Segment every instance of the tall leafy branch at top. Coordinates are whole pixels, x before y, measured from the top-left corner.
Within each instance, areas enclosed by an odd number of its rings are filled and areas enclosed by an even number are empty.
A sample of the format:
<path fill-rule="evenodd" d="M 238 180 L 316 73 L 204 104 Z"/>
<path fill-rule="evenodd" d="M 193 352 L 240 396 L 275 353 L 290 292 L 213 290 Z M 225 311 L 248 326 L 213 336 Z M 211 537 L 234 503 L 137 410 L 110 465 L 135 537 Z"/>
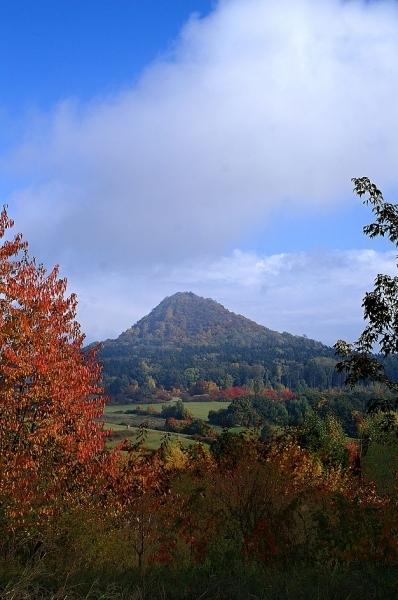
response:
<path fill-rule="evenodd" d="M 385 357 L 398 352 L 398 276 L 391 276 L 379 273 L 375 278 L 374 289 L 366 293 L 362 303 L 367 324 L 361 335 L 355 343 L 351 344 L 339 339 L 335 345 L 336 352 L 343 358 L 337 365 L 338 371 L 346 373 L 347 377 L 346 382 L 351 385 L 366 379 L 382 382 L 391 389 L 398 390 L 398 382 L 393 381 L 386 375 L 384 367 L 371 352 L 377 351 Z M 374 222 L 363 228 L 364 234 L 371 238 L 379 237 L 387 237 L 396 248 L 398 244 L 398 205 L 385 202 L 381 191 L 367 177 L 353 178 L 355 192 L 362 198 L 365 205 L 370 205 L 375 218 Z"/>

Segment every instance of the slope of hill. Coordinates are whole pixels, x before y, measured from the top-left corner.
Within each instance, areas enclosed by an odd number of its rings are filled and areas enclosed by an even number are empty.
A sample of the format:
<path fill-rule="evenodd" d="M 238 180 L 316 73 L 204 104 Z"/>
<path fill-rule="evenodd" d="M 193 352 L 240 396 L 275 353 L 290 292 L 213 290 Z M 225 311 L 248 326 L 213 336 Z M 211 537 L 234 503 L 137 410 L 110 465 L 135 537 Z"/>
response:
<path fill-rule="evenodd" d="M 335 360 L 333 350 L 319 342 L 303 337 L 273 331 L 246 318 L 229 311 L 213 300 L 202 298 L 190 292 L 183 292 L 166 298 L 146 316 L 114 340 L 105 340 L 100 356 L 104 365 L 104 376 L 108 391 L 113 396 L 128 396 L 132 389 L 147 387 L 162 386 L 168 389 L 176 387 L 185 389 L 199 380 L 210 380 L 222 386 L 262 384 L 271 385 L 282 384 L 294 388 L 302 384 L 319 387 L 328 387 L 341 384 L 341 377 L 334 372 Z"/>
<path fill-rule="evenodd" d="M 180 293 L 166 298 L 145 317 L 119 337 L 119 341 L 137 345 L 150 345 L 176 347 L 184 345 L 200 346 L 205 345 L 219 345 L 224 343 L 244 345 L 252 343 L 253 339 L 267 332 L 276 339 L 279 335 L 246 318 L 228 311 L 220 304 L 211 299 L 206 299 L 189 292 Z"/>

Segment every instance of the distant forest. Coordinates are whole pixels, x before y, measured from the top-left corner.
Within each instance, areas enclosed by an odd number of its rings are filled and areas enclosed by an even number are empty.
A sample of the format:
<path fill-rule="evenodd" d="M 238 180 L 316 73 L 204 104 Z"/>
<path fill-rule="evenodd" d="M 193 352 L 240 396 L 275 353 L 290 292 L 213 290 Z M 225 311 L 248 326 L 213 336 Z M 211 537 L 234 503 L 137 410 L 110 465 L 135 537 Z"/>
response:
<path fill-rule="evenodd" d="M 272 349 L 250 348 L 235 349 L 226 347 L 216 350 L 204 347 L 198 348 L 187 347 L 180 350 L 147 349 L 144 356 L 140 353 L 121 356 L 108 350 L 101 358 L 104 365 L 104 380 L 108 393 L 113 397 L 134 397 L 138 389 L 147 394 L 152 394 L 154 389 L 162 387 L 168 390 L 179 389 L 202 393 L 206 389 L 205 382 L 212 382 L 222 389 L 232 386 L 247 386 L 255 390 L 260 390 L 264 387 L 273 387 L 284 386 L 294 390 L 304 386 L 322 389 L 341 386 L 345 377 L 334 370 L 336 362 L 330 349 L 330 356 L 309 357 L 307 348 L 303 347 L 301 353 L 298 349 L 288 348 L 286 354 L 292 358 L 275 358 L 275 353 Z"/>

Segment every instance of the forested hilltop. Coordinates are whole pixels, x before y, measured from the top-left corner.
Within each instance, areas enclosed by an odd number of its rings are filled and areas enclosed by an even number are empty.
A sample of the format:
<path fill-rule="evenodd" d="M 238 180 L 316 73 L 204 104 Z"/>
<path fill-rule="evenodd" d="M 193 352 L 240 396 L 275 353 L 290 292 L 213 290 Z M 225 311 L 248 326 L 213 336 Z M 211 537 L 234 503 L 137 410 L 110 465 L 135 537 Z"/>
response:
<path fill-rule="evenodd" d="M 125 400 L 141 394 L 151 394 L 156 389 L 162 388 L 167 389 L 191 390 L 195 393 L 206 393 L 210 384 L 223 388 L 234 386 L 247 386 L 258 390 L 264 387 L 283 385 L 292 389 L 305 386 L 325 389 L 342 385 L 343 377 L 335 371 L 336 360 L 333 349 L 319 342 L 300 336 L 275 332 L 240 315 L 235 314 L 213 300 L 200 297 L 190 292 L 183 292 L 166 298 L 146 316 L 114 340 L 105 341 L 99 356 L 104 366 L 104 379 L 107 390 L 113 399 Z"/>

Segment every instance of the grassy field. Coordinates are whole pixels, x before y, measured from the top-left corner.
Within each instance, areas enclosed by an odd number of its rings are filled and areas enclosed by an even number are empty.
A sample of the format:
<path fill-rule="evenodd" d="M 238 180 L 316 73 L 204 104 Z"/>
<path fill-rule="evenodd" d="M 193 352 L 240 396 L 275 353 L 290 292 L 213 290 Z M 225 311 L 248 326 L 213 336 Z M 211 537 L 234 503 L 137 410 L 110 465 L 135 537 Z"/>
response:
<path fill-rule="evenodd" d="M 130 427 L 138 427 L 145 424 L 147 428 L 152 429 L 164 429 L 165 419 L 160 417 L 158 413 L 154 415 L 145 415 L 127 414 L 109 413 L 105 415 L 105 421 L 111 424 L 116 424 L 126 429 Z"/>
<path fill-rule="evenodd" d="M 145 445 L 148 449 L 158 449 L 166 432 L 159 430 L 164 426 L 165 420 L 155 415 L 160 413 L 162 409 L 162 404 L 141 403 L 143 404 L 136 404 L 109 405 L 105 407 L 104 417 L 105 427 L 112 430 L 114 432 L 108 441 L 108 446 L 112 447 L 119 443 L 124 439 L 135 441 L 140 423 L 147 423 L 148 428 L 146 429 L 148 433 Z M 223 402 L 210 401 L 208 402 L 183 402 L 194 418 L 207 419 L 210 410 L 217 410 L 228 407 L 229 403 Z M 179 440 L 183 445 L 187 446 L 196 442 L 189 437 L 183 434 L 169 433 L 171 440 Z M 139 408 L 146 410 L 151 409 L 156 412 L 154 416 L 148 415 L 137 415 L 126 412 Z M 244 428 L 234 428 L 238 431 Z"/>
<path fill-rule="evenodd" d="M 210 410 L 219 410 L 226 407 L 230 404 L 227 402 L 210 401 L 208 402 L 184 402 L 184 406 L 188 409 L 195 418 L 199 418 L 204 420 L 208 420 L 208 414 Z M 146 410 L 149 408 L 159 413 L 162 411 L 162 404 L 157 404 L 143 403 L 141 404 L 107 405 L 105 409 L 105 415 L 110 414 L 118 414 L 122 415 L 126 410 L 132 410 L 139 407 Z"/>
<path fill-rule="evenodd" d="M 126 427 L 113 423 L 105 422 L 105 428 L 110 429 L 114 432 L 108 442 L 108 447 L 113 447 L 125 439 L 127 439 L 132 442 L 136 441 L 139 429 L 135 427 L 126 428 Z M 151 450 L 158 449 L 167 432 L 157 430 L 147 429 L 147 435 L 145 443 L 145 447 Z M 182 434 L 169 433 L 168 435 L 171 441 L 179 441 L 184 446 L 192 445 L 195 441 Z"/>

